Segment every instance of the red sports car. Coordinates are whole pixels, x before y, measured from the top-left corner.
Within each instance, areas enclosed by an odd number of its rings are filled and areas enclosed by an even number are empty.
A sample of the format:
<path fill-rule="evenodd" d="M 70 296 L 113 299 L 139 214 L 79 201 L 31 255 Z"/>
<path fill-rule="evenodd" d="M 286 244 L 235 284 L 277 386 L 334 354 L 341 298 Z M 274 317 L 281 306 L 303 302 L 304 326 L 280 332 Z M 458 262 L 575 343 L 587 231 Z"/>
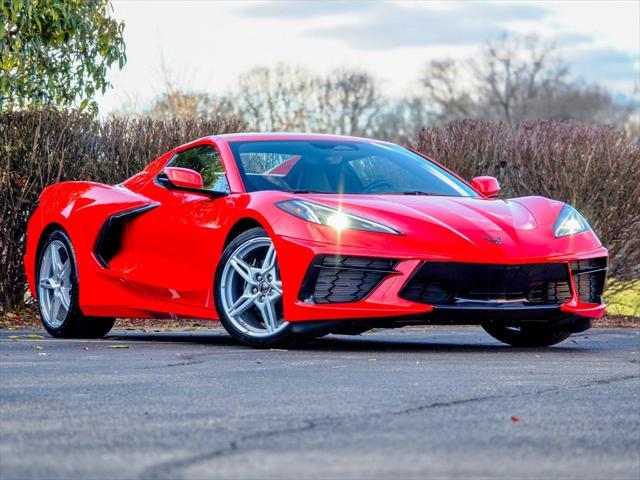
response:
<path fill-rule="evenodd" d="M 203 138 L 168 152 L 118 186 L 86 182 L 64 182 L 46 188 L 29 223 L 24 261 L 30 289 L 39 302 L 43 325 L 55 337 L 101 337 L 108 333 L 117 317 L 219 319 L 233 337 L 251 346 L 275 346 L 332 333 L 355 334 L 374 328 L 422 324 L 480 324 L 494 337 L 513 346 L 548 346 L 590 327 L 592 319 L 604 315 L 603 295 L 608 253 L 583 217 L 570 205 L 536 196 L 498 200 L 499 184 L 494 177 L 476 177 L 470 184 L 422 154 L 383 141 L 337 136 L 301 134 L 230 134 Z"/>

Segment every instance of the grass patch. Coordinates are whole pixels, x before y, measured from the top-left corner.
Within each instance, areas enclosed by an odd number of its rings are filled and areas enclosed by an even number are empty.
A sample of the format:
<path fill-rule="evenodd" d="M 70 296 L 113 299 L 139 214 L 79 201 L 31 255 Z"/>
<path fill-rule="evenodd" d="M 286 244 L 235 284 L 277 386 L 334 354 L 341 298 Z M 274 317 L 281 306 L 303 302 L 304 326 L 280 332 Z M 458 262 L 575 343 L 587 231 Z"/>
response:
<path fill-rule="evenodd" d="M 604 297 L 605 302 L 607 305 L 607 313 L 610 315 L 621 316 L 640 317 L 640 279 L 624 282 L 617 281 L 610 278 Z"/>

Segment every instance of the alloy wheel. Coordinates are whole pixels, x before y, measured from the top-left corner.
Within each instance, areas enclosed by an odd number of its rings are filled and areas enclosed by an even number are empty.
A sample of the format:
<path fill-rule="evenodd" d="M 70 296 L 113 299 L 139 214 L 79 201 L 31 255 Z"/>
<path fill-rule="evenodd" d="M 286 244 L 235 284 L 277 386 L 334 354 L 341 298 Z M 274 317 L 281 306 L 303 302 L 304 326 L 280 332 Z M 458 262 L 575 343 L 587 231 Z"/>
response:
<path fill-rule="evenodd" d="M 221 278 L 221 303 L 227 317 L 237 329 L 249 336 L 256 337 L 263 337 L 276 334 L 283 330 L 289 324 L 283 320 L 282 305 L 282 287 L 275 249 L 270 237 L 258 237 L 249 240 L 238 247 L 229 258 L 224 266 Z"/>
<path fill-rule="evenodd" d="M 66 246 L 59 240 L 55 240 L 48 244 L 42 256 L 39 270 L 38 297 L 42 316 L 47 325 L 53 328 L 59 328 L 66 318 L 70 308 L 72 284 L 71 277 L 71 261 L 69 252 Z"/>

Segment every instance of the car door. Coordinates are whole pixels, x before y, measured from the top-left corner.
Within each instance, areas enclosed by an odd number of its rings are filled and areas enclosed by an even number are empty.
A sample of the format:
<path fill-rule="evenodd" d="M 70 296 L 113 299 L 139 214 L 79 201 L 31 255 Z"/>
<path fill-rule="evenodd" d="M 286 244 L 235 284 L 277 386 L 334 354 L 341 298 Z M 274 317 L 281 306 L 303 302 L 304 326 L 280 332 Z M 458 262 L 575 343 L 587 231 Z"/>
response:
<path fill-rule="evenodd" d="M 213 144 L 203 144 L 179 151 L 171 158 L 165 167 L 175 167 L 186 168 L 198 172 L 203 178 L 202 193 L 168 188 L 156 178 L 144 188 L 144 194 L 157 202 L 158 206 L 132 223 L 127 236 L 127 247 L 130 262 L 123 277 L 134 287 L 142 290 L 149 298 L 178 305 L 186 305 L 196 308 L 214 308 L 210 293 L 217 261 L 221 255 L 224 240 L 219 233 L 225 218 L 226 195 L 229 191 L 226 175 L 219 151 Z M 212 191 L 221 193 L 217 198 L 207 194 Z"/>

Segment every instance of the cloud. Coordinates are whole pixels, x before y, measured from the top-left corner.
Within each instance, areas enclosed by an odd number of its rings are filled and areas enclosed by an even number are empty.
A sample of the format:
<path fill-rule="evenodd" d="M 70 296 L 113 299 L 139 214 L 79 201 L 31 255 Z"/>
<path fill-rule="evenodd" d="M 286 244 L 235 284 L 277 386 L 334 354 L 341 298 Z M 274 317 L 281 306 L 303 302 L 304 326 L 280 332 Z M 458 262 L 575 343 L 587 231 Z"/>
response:
<path fill-rule="evenodd" d="M 574 73 L 585 77 L 600 80 L 616 82 L 638 82 L 640 77 L 640 71 L 639 67 L 640 59 L 637 53 L 633 54 L 612 48 L 584 48 L 572 53 L 568 59 L 570 62 Z"/>
<path fill-rule="evenodd" d="M 377 3 L 364 1 L 325 1 L 308 0 L 306 1 L 282 1 L 266 2 L 255 4 L 241 8 L 239 12 L 247 16 L 254 17 L 282 19 L 285 18 L 307 18 L 321 16 L 332 16 L 355 13 L 360 14 L 377 7 Z"/>
<path fill-rule="evenodd" d="M 536 5 L 469 2 L 464 4 L 454 3 L 448 8 L 419 7 L 387 2 L 325 2 L 306 1 L 302 2 L 273 2 L 252 5 L 241 10 L 245 15 L 262 18 L 295 19 L 310 19 L 321 16 L 332 16 L 352 14 L 357 18 L 357 23 L 309 30 L 308 34 L 315 37 L 344 40 L 354 47 L 360 49 L 383 49 L 412 46 L 457 45 L 483 42 L 506 30 L 506 22 L 541 20 L 549 14 L 548 10 Z"/>

